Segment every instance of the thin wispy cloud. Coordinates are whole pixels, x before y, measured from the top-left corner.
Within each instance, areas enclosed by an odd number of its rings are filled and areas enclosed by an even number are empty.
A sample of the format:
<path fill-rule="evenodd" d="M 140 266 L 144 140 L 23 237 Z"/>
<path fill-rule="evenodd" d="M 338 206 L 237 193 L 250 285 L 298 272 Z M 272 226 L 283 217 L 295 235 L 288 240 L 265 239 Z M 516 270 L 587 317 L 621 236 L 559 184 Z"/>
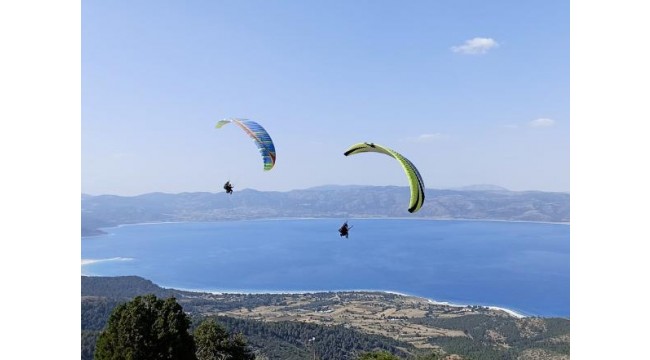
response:
<path fill-rule="evenodd" d="M 429 143 L 442 139 L 449 137 L 447 135 L 439 133 L 435 133 L 431 134 L 425 133 L 426 134 L 421 134 L 415 137 L 407 138 L 406 137 L 405 141 L 415 143 Z"/>
<path fill-rule="evenodd" d="M 465 41 L 463 45 L 452 46 L 451 49 L 453 52 L 458 53 L 471 55 L 486 54 L 490 49 L 498 47 L 499 45 L 494 39 L 490 38 L 485 38 L 478 37 Z"/>
<path fill-rule="evenodd" d="M 534 128 L 549 127 L 553 126 L 556 122 L 552 119 L 546 118 L 540 118 L 533 120 L 528 123 L 529 126 Z"/>

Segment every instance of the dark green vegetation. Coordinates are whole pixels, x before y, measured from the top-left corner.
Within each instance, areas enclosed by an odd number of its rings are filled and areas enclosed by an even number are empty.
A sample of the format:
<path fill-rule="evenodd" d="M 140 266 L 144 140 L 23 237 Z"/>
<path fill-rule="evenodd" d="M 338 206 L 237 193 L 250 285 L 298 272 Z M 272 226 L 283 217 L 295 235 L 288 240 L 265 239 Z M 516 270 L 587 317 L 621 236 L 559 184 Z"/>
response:
<path fill-rule="evenodd" d="M 159 299 L 154 295 L 137 296 L 134 300 L 116 306 L 109 317 L 108 323 L 97 339 L 94 358 L 99 360 L 122 359 L 164 359 L 195 360 L 195 345 L 192 337 L 188 331 L 190 324 L 190 320 L 174 298 Z"/>
<path fill-rule="evenodd" d="M 196 357 L 200 360 L 216 360 L 226 358 L 236 360 L 254 360 L 255 356 L 248 346 L 244 337 L 240 332 L 234 335 L 229 334 L 224 327 L 213 319 L 209 318 L 200 322 L 199 326 L 194 331 L 194 336 L 196 348 Z"/>
<path fill-rule="evenodd" d="M 119 303 L 113 307 L 107 322 L 101 331 L 82 331 L 82 359 L 131 359 L 135 360 L 156 359 L 217 360 L 221 359 L 242 360 L 254 360 L 255 356 L 241 333 L 231 335 L 219 324 L 212 319 L 199 319 L 197 328 L 191 334 L 189 330 L 192 322 L 175 298 L 159 299 L 153 294 L 136 296 L 133 300 Z M 106 306 L 98 305 L 98 314 L 105 313 Z M 91 327 L 98 327 L 91 321 L 87 321 Z"/>
<path fill-rule="evenodd" d="M 399 360 L 399 358 L 392 354 L 388 352 L 382 351 L 379 351 L 375 352 L 371 352 L 363 353 L 359 358 L 359 360 Z"/>
<path fill-rule="evenodd" d="M 383 349 L 405 357 L 409 354 L 401 348 L 413 349 L 411 345 L 383 336 L 366 334 L 343 326 L 326 326 L 295 321 L 264 322 L 256 320 L 250 320 L 219 316 L 217 320 L 232 332 L 240 332 L 245 335 L 251 347 L 258 350 L 260 357 L 267 357 L 271 359 L 281 359 L 294 360 L 311 358 L 314 352 L 322 359 L 356 359 L 360 353 L 370 350 Z"/>
<path fill-rule="evenodd" d="M 519 320 L 511 319 L 506 319 L 478 314 L 477 315 L 452 318 L 421 318 L 413 321 L 417 323 L 426 323 L 435 327 L 462 330 L 469 336 L 460 338 L 450 338 L 442 337 L 433 342 L 452 353 L 465 354 L 471 358 L 492 359 L 516 359 L 523 349 L 542 348 L 547 351 L 559 354 L 569 355 L 570 347 L 568 339 L 570 330 L 568 320 L 555 318 L 548 319 L 531 317 Z M 493 345 L 487 348 L 485 344 Z M 567 341 L 562 341 L 565 336 Z"/>
<path fill-rule="evenodd" d="M 381 186 L 325 186 L 286 192 L 263 192 L 247 189 L 228 195 L 224 192 L 212 193 L 185 193 L 175 194 L 153 193 L 130 197 L 107 195 L 96 196 L 82 195 L 82 217 L 81 222 L 82 236 L 102 234 L 100 228 L 132 223 L 174 221 L 213 221 L 231 219 L 271 218 L 288 217 L 400 217 L 407 216 L 437 219 L 481 219 L 563 222 L 569 222 L 569 194 L 531 191 L 515 192 L 502 189 L 478 190 L 444 190 L 426 189 L 426 202 L 416 214 L 410 214 L 405 211 L 404 202 L 410 197 L 409 187 Z"/>
<path fill-rule="evenodd" d="M 331 293 L 310 294 L 308 302 L 288 302 L 293 297 L 280 294 L 223 294 L 219 296 L 160 288 L 148 280 L 137 277 L 82 277 L 82 295 L 81 299 L 82 319 L 81 329 L 82 359 L 92 359 L 96 342 L 101 330 L 106 328 L 111 312 L 137 296 L 152 293 L 161 298 L 174 297 L 191 322 L 188 331 L 193 334 L 196 346 L 209 358 L 210 350 L 240 352 L 241 359 L 248 359 L 253 352 L 257 359 L 311 359 L 315 355 L 319 359 L 469 359 L 569 359 L 569 319 L 531 318 L 518 319 L 501 314 L 482 310 L 467 312 L 440 307 L 440 312 L 429 312 L 419 316 L 386 317 L 386 326 L 404 326 L 400 324 L 440 329 L 440 335 L 429 337 L 424 346 L 416 346 L 404 340 L 366 331 L 346 324 L 304 322 L 307 317 L 288 320 L 261 321 L 245 315 L 236 317 L 219 315 L 225 312 L 246 314 L 271 307 L 317 315 L 334 304 Z M 361 302 L 354 302 L 355 296 L 372 302 L 379 298 L 377 293 L 336 293 L 353 311 Z M 383 294 L 381 306 L 389 302 L 405 311 L 405 304 L 401 295 Z"/>
<path fill-rule="evenodd" d="M 149 280 L 136 276 L 104 277 L 93 277 L 81 276 L 81 297 L 87 296 L 102 297 L 117 299 L 130 299 L 142 294 L 153 294 L 160 298 L 177 297 L 184 292 L 159 287 Z"/>

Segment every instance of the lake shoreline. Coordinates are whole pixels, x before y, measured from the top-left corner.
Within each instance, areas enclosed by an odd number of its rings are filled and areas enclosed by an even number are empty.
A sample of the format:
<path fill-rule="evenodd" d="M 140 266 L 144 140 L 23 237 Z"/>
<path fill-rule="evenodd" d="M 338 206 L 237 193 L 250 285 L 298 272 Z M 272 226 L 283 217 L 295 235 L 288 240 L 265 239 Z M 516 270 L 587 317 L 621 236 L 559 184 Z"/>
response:
<path fill-rule="evenodd" d="M 284 218 L 260 218 L 238 219 L 224 219 L 209 221 L 171 221 L 149 222 L 134 223 L 120 224 L 113 226 L 97 228 L 104 234 L 81 235 L 81 238 L 89 238 L 110 235 L 109 229 L 131 226 L 141 226 L 167 224 L 192 223 L 218 223 L 232 221 L 232 222 L 247 221 L 284 221 L 307 220 L 322 220 L 343 219 L 340 217 L 288 217 Z M 396 217 L 351 217 L 341 221 L 350 220 L 406 220 L 429 221 L 452 221 L 475 222 L 494 222 L 517 223 L 545 224 L 570 226 L 570 222 L 548 222 L 540 221 L 518 220 L 488 219 L 443 218 L 436 219 L 434 218 Z"/>
<path fill-rule="evenodd" d="M 363 289 L 339 289 L 327 290 L 323 289 L 319 290 L 297 290 L 293 291 L 281 290 L 276 291 L 272 290 L 221 290 L 199 289 L 191 289 L 179 287 L 174 287 L 160 286 L 164 289 L 174 291 L 179 291 L 200 294 L 223 295 L 223 294 L 236 295 L 290 295 L 313 294 L 342 293 L 354 293 L 358 294 L 369 293 L 379 293 L 395 295 L 410 298 L 415 298 L 426 301 L 430 304 L 459 308 L 468 308 L 473 306 L 477 306 L 504 312 L 510 316 L 520 319 L 525 318 L 530 316 L 504 307 L 487 305 L 471 305 L 458 304 L 446 301 L 440 301 L 420 296 L 389 290 Z M 128 258 L 112 258 L 110 259 L 88 259 L 82 260 L 82 266 L 95 263 L 109 261 L 128 261 L 134 259 Z M 91 277 L 95 275 L 81 275 Z M 96 276 L 99 277 L 107 277 L 105 276 Z"/>

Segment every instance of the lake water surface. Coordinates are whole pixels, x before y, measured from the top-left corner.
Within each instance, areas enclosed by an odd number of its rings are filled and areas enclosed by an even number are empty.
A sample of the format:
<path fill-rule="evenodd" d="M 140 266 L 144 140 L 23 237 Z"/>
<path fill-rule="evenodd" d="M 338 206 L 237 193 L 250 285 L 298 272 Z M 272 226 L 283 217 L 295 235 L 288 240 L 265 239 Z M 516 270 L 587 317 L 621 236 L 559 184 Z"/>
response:
<path fill-rule="evenodd" d="M 483 221 L 448 221 L 397 219 L 350 219 L 351 228 L 349 239 L 339 237 L 337 230 L 343 221 L 338 219 L 296 219 L 292 220 L 259 220 L 189 223 L 171 223 L 132 225 L 107 229 L 110 235 L 82 238 L 82 260 L 105 260 L 82 265 L 82 274 L 107 276 L 136 275 L 146 278 L 163 287 L 212 291 L 267 292 L 349 290 L 387 290 L 453 303 L 504 307 L 528 315 L 570 317 L 570 261 L 569 226 L 565 224 Z"/>

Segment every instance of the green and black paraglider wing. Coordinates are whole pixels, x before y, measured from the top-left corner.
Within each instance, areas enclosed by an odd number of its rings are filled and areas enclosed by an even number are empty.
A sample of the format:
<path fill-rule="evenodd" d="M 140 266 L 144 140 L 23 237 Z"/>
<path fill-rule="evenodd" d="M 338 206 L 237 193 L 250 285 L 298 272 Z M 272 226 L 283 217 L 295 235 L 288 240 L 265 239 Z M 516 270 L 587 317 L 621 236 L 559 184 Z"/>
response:
<path fill-rule="evenodd" d="M 367 152 L 381 153 L 392 157 L 400 163 L 407 175 L 409 182 L 411 196 L 408 211 L 411 213 L 417 212 L 423 205 L 425 197 L 425 187 L 421 176 L 419 172 L 412 162 L 400 154 L 393 150 L 377 144 L 364 142 L 353 145 L 343 154 L 346 156 Z"/>

